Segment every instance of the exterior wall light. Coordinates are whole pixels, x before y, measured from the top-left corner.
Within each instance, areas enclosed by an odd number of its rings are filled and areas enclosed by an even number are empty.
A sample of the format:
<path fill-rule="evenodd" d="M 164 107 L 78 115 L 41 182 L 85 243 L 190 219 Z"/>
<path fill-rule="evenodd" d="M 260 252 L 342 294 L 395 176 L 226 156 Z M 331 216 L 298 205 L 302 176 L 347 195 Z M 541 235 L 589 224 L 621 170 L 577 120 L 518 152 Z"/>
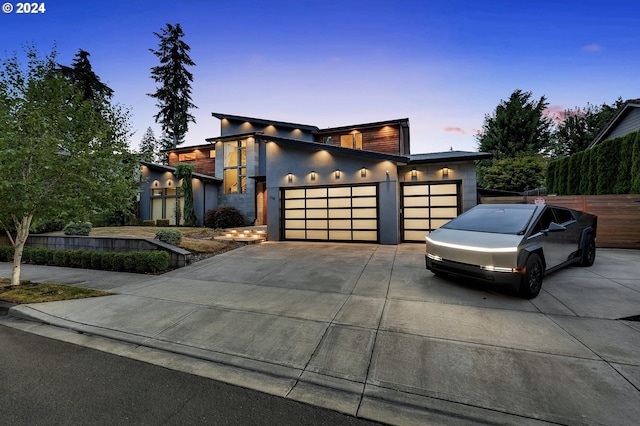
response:
<path fill-rule="evenodd" d="M 158 186 L 159 188 L 160 184 L 158 180 L 154 180 L 153 183 L 153 187 L 157 188 Z"/>
<path fill-rule="evenodd" d="M 172 187 L 173 185 L 173 181 L 170 179 L 168 179 L 167 182 L 167 187 Z"/>
<path fill-rule="evenodd" d="M 316 173 L 315 171 L 311 171 L 310 176 L 311 180 L 314 181 L 316 180 Z"/>
<path fill-rule="evenodd" d="M 442 172 L 443 179 L 444 178 L 448 178 L 449 174 L 449 170 L 448 167 L 443 167 Z"/>
<path fill-rule="evenodd" d="M 335 177 L 336 179 L 340 179 L 341 173 L 342 172 L 338 169 L 336 169 L 335 173 Z"/>
<path fill-rule="evenodd" d="M 292 173 L 288 173 L 287 177 L 288 183 L 292 183 L 293 179 L 293 177 Z"/>
<path fill-rule="evenodd" d="M 416 168 L 413 168 L 411 171 L 411 177 L 415 178 L 416 176 L 417 178 L 417 172 Z"/>
<path fill-rule="evenodd" d="M 367 169 L 364 167 L 363 166 L 360 172 L 361 177 L 366 177 L 367 173 Z"/>

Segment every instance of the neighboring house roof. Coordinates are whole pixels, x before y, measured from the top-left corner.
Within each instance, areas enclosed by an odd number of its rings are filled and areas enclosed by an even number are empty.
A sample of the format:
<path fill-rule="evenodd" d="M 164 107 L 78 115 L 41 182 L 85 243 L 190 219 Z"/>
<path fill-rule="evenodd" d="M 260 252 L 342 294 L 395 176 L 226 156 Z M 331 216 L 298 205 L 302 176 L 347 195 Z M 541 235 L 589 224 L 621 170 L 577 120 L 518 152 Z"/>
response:
<path fill-rule="evenodd" d="M 403 119 L 388 120 L 377 122 L 367 123 L 363 124 L 359 124 L 337 127 L 319 129 L 317 133 L 328 133 L 358 129 L 370 128 L 375 127 L 379 127 L 387 125 L 400 125 L 405 127 L 409 126 L 409 118 L 401 118 Z"/>
<path fill-rule="evenodd" d="M 324 144 L 316 142 L 310 142 L 292 139 L 256 134 L 256 138 L 265 142 L 272 141 L 276 143 L 293 146 L 300 148 L 313 150 L 316 151 L 324 150 L 333 153 L 356 156 L 364 158 L 369 158 L 379 160 L 386 160 L 404 164 L 408 163 L 409 157 L 376 152 L 342 147 L 338 146 Z"/>
<path fill-rule="evenodd" d="M 217 113 L 213 112 L 211 115 L 221 120 L 226 119 L 236 121 L 246 121 L 252 123 L 267 125 L 272 125 L 278 127 L 285 127 L 295 129 L 306 130 L 314 132 L 318 130 L 318 127 L 310 125 L 295 123 L 277 121 L 243 116 L 238 116 L 234 115 Z"/>
<path fill-rule="evenodd" d="M 587 148 L 588 149 L 592 148 L 599 143 L 610 138 L 610 136 L 623 121 L 633 112 L 636 114 L 640 114 L 635 111 L 640 111 L 640 99 L 632 99 L 626 101 L 625 105 L 620 109 L 607 125 L 596 137 Z M 630 133 L 634 131 L 640 130 L 640 120 L 635 120 L 638 121 L 637 125 L 632 125 L 631 130 L 625 133 Z M 623 136 L 622 134 L 617 136 Z"/>
<path fill-rule="evenodd" d="M 150 169 L 162 172 L 169 172 L 174 173 L 176 169 L 175 167 L 168 166 L 160 164 L 143 161 L 140 161 L 140 164 L 144 165 Z M 212 176 L 206 175 L 199 173 L 193 173 L 192 176 L 201 180 L 210 182 L 215 183 L 222 183 L 223 181 L 222 179 Z"/>
<path fill-rule="evenodd" d="M 446 152 L 427 153 L 410 155 L 410 163 L 426 164 L 427 163 L 439 163 L 445 161 L 473 161 L 493 158 L 492 154 L 483 152 L 453 151 L 444 151 Z"/>

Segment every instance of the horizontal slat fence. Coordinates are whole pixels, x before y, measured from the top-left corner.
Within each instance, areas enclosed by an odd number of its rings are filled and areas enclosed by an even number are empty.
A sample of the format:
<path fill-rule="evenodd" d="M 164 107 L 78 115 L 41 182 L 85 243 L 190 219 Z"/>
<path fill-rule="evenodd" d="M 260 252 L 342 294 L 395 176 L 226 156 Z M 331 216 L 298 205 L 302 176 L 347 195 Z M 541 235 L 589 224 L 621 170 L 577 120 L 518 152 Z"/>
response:
<path fill-rule="evenodd" d="M 547 196 L 541 197 L 548 204 L 566 207 L 587 212 L 598 216 L 597 247 L 610 248 L 640 249 L 640 193 L 632 195 L 601 195 Z M 516 196 L 514 197 L 482 197 L 480 202 L 484 204 L 511 204 L 522 203 L 527 204 L 534 203 L 537 196 Z"/>

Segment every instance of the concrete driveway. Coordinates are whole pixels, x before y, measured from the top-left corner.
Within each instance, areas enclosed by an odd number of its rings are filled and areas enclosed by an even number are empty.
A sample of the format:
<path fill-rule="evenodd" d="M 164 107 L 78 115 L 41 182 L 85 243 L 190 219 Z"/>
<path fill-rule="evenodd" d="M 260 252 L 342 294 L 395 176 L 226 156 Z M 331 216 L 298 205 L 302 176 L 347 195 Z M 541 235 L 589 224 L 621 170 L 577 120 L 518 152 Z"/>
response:
<path fill-rule="evenodd" d="M 436 278 L 424 268 L 423 244 L 383 245 L 270 242 L 238 249 L 160 276 L 151 276 L 25 265 L 23 279 L 71 283 L 118 292 L 116 296 L 13 307 L 0 323 L 58 338 L 344 412 L 356 416 L 393 424 L 444 423 L 553 424 L 637 424 L 640 413 L 640 322 L 621 319 L 640 315 L 640 251 L 601 249 L 592 268 L 570 267 L 546 277 L 541 294 L 531 302 L 476 283 Z M 11 264 L 0 264 L 0 276 L 9 276 Z"/>

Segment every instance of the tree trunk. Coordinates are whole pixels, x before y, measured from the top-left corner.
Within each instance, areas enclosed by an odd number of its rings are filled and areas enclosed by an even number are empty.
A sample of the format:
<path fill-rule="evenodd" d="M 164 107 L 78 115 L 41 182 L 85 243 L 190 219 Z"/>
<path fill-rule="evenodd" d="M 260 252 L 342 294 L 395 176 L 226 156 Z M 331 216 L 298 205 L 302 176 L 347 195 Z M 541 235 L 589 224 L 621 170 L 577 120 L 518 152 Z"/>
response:
<path fill-rule="evenodd" d="M 33 215 L 26 215 L 20 221 L 13 219 L 16 227 L 16 237 L 13 242 L 14 250 L 13 268 L 11 284 L 12 286 L 20 284 L 20 272 L 24 246 L 29 235 L 29 230 Z"/>

